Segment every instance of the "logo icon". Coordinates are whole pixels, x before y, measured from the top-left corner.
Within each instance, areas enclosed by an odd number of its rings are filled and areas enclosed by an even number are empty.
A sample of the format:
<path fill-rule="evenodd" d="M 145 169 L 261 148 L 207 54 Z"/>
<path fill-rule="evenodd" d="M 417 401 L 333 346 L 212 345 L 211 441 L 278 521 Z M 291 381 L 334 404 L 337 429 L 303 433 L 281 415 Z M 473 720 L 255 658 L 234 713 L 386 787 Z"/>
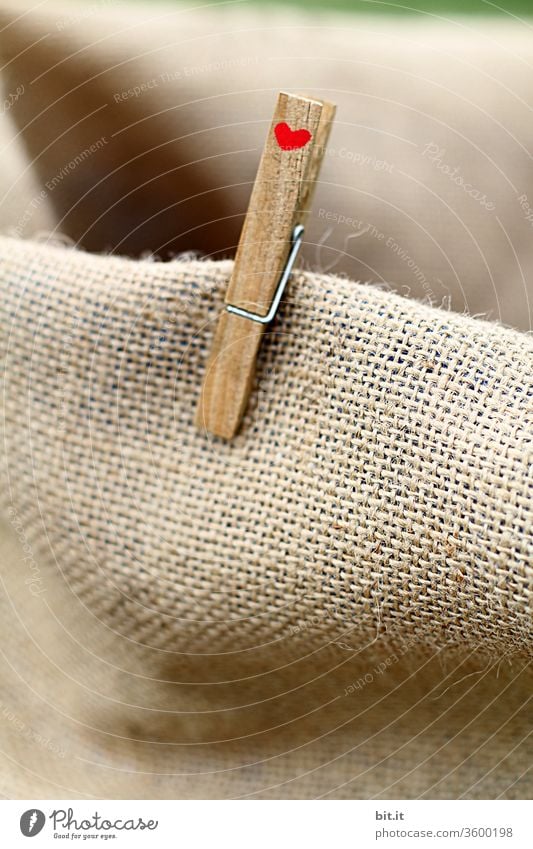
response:
<path fill-rule="evenodd" d="M 45 815 L 40 809 L 29 809 L 23 813 L 20 819 L 20 829 L 23 835 L 27 837 L 32 837 L 37 835 L 42 829 L 45 823 Z"/>

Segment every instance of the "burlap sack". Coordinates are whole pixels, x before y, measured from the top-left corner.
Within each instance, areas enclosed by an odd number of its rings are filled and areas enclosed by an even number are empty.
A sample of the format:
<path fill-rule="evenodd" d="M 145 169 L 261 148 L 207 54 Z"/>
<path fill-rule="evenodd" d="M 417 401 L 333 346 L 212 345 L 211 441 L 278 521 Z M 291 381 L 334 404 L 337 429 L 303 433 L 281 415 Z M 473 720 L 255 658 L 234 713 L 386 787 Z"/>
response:
<path fill-rule="evenodd" d="M 78 109 L 89 115 L 97 102 L 75 90 L 87 76 L 110 103 L 98 113 L 103 135 L 112 139 L 119 113 L 110 106 L 119 65 L 124 91 L 139 78 L 138 19 L 148 43 L 165 43 L 169 20 L 151 22 L 141 17 L 129 21 L 99 8 L 76 24 L 38 10 L 15 22 L 9 17 L 8 68 L 28 69 L 28 87 L 8 111 L 25 186 L 50 183 L 39 205 L 20 195 L 3 206 L 4 228 L 15 235 L 0 239 L 4 531 L 2 538 L 2 792 L 6 797 L 523 798 L 531 792 L 531 337 L 516 331 L 402 298 L 374 278 L 373 285 L 303 270 L 293 275 L 288 298 L 262 349 L 253 396 L 241 433 L 229 443 L 200 434 L 192 425 L 196 400 L 232 265 L 228 260 L 175 259 L 170 263 L 95 254 L 29 239 L 39 218 L 45 229 L 64 232 L 87 248 L 162 251 L 172 232 L 171 248 L 228 249 L 237 229 L 199 226 L 235 208 L 235 194 L 220 192 L 220 209 L 213 202 L 211 167 L 143 184 L 133 146 L 154 133 L 151 168 L 203 159 L 195 138 L 161 153 L 156 128 L 173 140 L 173 126 L 152 118 L 153 103 L 134 129 L 122 134 L 123 150 L 108 141 L 69 167 L 83 130 Z M 474 260 L 462 252 L 437 214 L 428 222 L 429 244 L 448 238 L 452 264 L 463 263 L 465 304 L 487 294 Z M 527 291 L 513 274 L 530 261 L 529 247 L 495 284 L 512 288 L 504 317 L 522 319 Z M 493 217 L 476 200 L 475 210 L 466 203 L 462 223 L 474 215 L 492 274 Z M 341 43 L 353 53 L 354 31 L 334 24 L 315 59 L 319 65 Z M 402 196 L 405 241 L 421 232 L 421 215 L 408 213 L 426 194 Z M 206 28 L 203 12 L 179 18 L 183 43 Z M 339 212 L 348 182 L 330 188 L 316 208 Z M 415 62 L 405 32 L 381 47 Z M 461 54 L 478 61 L 485 35 L 473 47 L 447 36 Z M 183 204 L 149 222 L 167 192 Z M 514 200 L 505 208 L 514 224 L 510 244 L 525 222 Z M 366 222 L 388 236 L 395 232 L 393 216 Z M 250 177 L 259 151 L 234 155 Z M 510 32 L 503 50 L 525 48 L 518 30 Z M 259 97 L 257 138 L 270 114 Z M 196 214 L 187 198 L 204 181 Z M 387 186 L 401 194 L 402 180 L 390 171 Z M 237 180 L 218 160 L 222 185 Z M 302 52 L 302 20 L 290 32 Z M 120 160 L 123 172 L 114 184 L 107 176 Z M 409 265 L 395 252 L 398 280 Z M 353 112 L 338 116 L 354 135 Z M 370 192 L 374 215 L 380 202 L 378 185 Z M 58 31 L 26 52 L 43 31 Z M 435 31 L 434 54 L 446 52 Z M 231 71 L 250 82 L 250 68 Z"/>

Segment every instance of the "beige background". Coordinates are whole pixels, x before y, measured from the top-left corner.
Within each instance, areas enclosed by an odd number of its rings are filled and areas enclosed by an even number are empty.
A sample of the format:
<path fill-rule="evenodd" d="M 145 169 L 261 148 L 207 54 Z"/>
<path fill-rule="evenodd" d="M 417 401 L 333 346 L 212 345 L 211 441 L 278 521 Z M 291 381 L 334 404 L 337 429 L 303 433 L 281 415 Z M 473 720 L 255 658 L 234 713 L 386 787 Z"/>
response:
<path fill-rule="evenodd" d="M 531 198 L 531 38 L 527 26 L 509 23 L 412 25 L 234 8 L 189 12 L 156 6 L 96 4 L 79 12 L 47 3 L 29 11 L 2 3 L 4 91 L 25 90 L 2 114 L 5 141 L 1 217 L 0 254 L 3 369 L 2 702 L 0 706 L 1 792 L 9 797 L 524 798 L 530 795 L 531 514 L 530 445 L 531 341 L 528 335 L 460 315 L 484 313 L 522 331 L 529 330 L 531 227 L 518 198 Z M 194 406 L 228 276 L 240 226 L 276 92 L 280 86 L 325 96 L 340 107 L 308 231 L 303 273 L 294 276 L 287 303 L 261 356 L 253 401 L 240 436 L 231 445 L 209 440 L 192 426 Z M 105 254 L 171 256 L 183 250 L 199 251 L 217 260 L 138 261 Z M 495 208 L 489 210 L 437 166 L 453 168 Z M 445 151 L 436 163 L 424 151 L 429 144 Z"/>

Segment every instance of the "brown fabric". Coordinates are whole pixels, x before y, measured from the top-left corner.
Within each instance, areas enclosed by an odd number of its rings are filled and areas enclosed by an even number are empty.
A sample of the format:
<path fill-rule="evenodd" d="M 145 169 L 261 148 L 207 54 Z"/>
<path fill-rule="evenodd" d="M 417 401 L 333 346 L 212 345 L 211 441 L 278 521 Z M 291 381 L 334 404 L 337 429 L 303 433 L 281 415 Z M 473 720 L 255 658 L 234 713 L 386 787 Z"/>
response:
<path fill-rule="evenodd" d="M 4 239 L 1 245 L 5 343 L 5 470 L 8 516 L 30 554 L 11 579 L 39 615 L 23 615 L 19 626 L 52 630 L 52 637 L 34 639 L 45 655 L 35 689 L 47 692 L 58 674 L 64 680 L 38 722 L 67 752 L 54 780 L 76 791 L 117 795 L 402 795 L 521 794 L 528 693 L 523 667 L 531 645 L 529 598 L 531 506 L 528 484 L 531 348 L 528 337 L 400 299 L 393 295 L 336 278 L 298 274 L 292 282 L 291 297 L 263 349 L 254 400 L 239 437 L 230 443 L 211 439 L 193 429 L 194 404 L 230 271 L 230 263 L 142 263 Z M 144 773 L 194 773 L 164 786 Z M 105 773 L 101 789 L 99 768 L 80 776 L 79 751 Z M 70 622 L 95 616 L 87 632 Z M 39 768 L 29 784 L 45 793 Z"/>
<path fill-rule="evenodd" d="M 321 95 L 339 106 L 306 236 L 305 264 L 314 271 L 345 273 L 352 279 L 371 280 L 438 305 L 450 302 L 455 311 L 482 314 L 529 331 L 533 248 L 532 88 L 533 44 L 529 24 L 510 19 L 450 21 L 412 18 L 387 20 L 227 5 L 190 11 L 173 3 L 83 4 L 2 0 L 0 7 L 4 92 L 14 95 L 22 83 L 25 91 L 0 118 L 13 123 L 17 137 L 7 127 L 9 166 L 2 169 L 5 186 L 0 227 L 13 227 L 25 239 L 48 227 L 40 218 L 52 217 L 58 229 L 92 251 L 110 250 L 137 256 L 144 250 L 162 253 L 195 249 L 217 257 L 233 255 L 278 90 L 286 88 Z M 38 182 L 33 198 L 22 199 L 12 160 L 18 147 Z"/>
<path fill-rule="evenodd" d="M 4 357 L 1 472 L 5 523 L 2 536 L 0 747 L 3 753 L 0 792 L 11 797 L 492 798 L 530 795 L 531 597 L 531 338 L 525 334 L 399 297 L 387 288 L 305 270 L 293 275 L 287 300 L 262 349 L 253 397 L 240 435 L 229 444 L 200 433 L 192 426 L 195 404 L 232 262 L 182 258 L 166 263 L 102 256 L 27 239 L 0 238 L 1 342 Z M 108 141 L 80 162 L 35 207 L 20 236 L 38 213 L 92 248 L 107 246 L 160 249 L 169 223 L 134 231 L 151 210 L 112 204 L 128 187 L 107 188 L 83 208 L 87 182 L 115 167 Z M 30 167 L 26 187 L 49 179 L 70 161 L 64 139 L 48 150 L 45 129 L 60 136 L 59 114 L 24 135 Z M 112 36 L 60 65 L 63 83 L 68 69 L 113 81 L 118 48 Z M 27 53 L 28 64 L 60 60 L 64 35 L 55 12 L 55 33 Z M 7 51 L 41 32 L 43 13 L 39 9 L 11 25 Z M 53 89 L 30 86 L 9 111 L 9 120 L 24 123 L 35 114 L 35 99 Z M 115 13 L 102 8 L 78 24 L 76 36 L 90 46 Z M 81 102 L 89 113 L 95 104 L 75 95 L 64 120 L 76 123 Z M 186 15 L 180 37 L 205 27 L 205 16 Z M 134 11 L 131 33 L 118 37 L 127 58 L 139 33 Z M 162 20 L 143 25 L 143 38 L 163 40 Z M 82 236 L 108 207 L 109 231 L 97 222 L 93 243 Z M 106 134 L 111 138 L 119 111 L 101 109 Z M 388 47 L 412 62 L 405 33 Z M 196 214 L 213 221 L 219 210 L 204 198 Z M 85 150 L 95 134 L 77 129 L 74 147 Z M 447 239 L 448 226 L 435 215 L 429 232 Z M 128 163 L 135 134 L 112 154 Z M 486 292 L 471 263 L 472 298 Z M 145 191 L 156 209 L 163 199 L 156 182 Z M 344 24 L 333 38 L 355 51 Z M 488 210 L 477 221 L 489 248 Z M 522 289 L 511 303 L 514 316 L 523 314 Z M 343 190 L 336 185 L 331 208 L 340 209 Z M 392 234 L 392 219 L 384 215 L 378 230 Z M 507 210 L 520 232 L 515 198 Z M 450 240 L 454 262 L 469 262 Z M 497 285 L 514 280 L 512 262 Z M 13 225 L 13 208 L 5 201 L 5 223 Z M 132 167 L 128 185 L 137 186 L 141 174 Z M 29 196 L 17 199 L 18 209 L 31 209 Z M 202 85 L 225 87 L 216 74 Z M 199 247 L 190 238 L 172 247 Z M 210 186 L 211 165 L 200 169 Z M 301 45 L 301 20 L 292 37 Z M 485 56 L 481 37 L 474 57 Z M 176 183 L 185 196 L 193 185 Z M 206 230 L 206 248 L 217 240 Z"/>

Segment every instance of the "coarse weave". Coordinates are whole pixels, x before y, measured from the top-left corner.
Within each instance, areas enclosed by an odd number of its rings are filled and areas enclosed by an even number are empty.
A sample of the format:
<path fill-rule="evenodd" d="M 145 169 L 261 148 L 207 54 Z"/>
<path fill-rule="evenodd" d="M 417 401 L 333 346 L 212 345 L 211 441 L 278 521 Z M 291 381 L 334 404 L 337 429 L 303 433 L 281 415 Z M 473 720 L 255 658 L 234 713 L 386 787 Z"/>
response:
<path fill-rule="evenodd" d="M 2 343 L 5 350 L 4 471 L 7 515 L 29 553 L 17 571 L 37 611 L 24 625 L 27 645 L 37 619 L 65 618 L 56 596 L 57 585 L 94 629 L 107 631 L 104 655 L 91 658 L 93 643 L 76 626 L 65 651 L 89 655 L 81 664 L 60 660 L 56 673 L 103 704 L 76 732 L 55 780 L 64 787 L 116 794 L 272 795 L 451 793 L 445 771 L 457 769 L 457 741 L 437 757 L 434 740 L 414 743 L 410 724 L 421 708 L 409 680 L 435 668 L 424 695 L 426 712 L 450 734 L 447 712 L 459 711 L 459 736 L 482 707 L 465 721 L 463 695 L 480 678 L 496 676 L 498 711 L 495 735 L 524 730 L 528 700 L 517 690 L 502 719 L 500 700 L 510 682 L 496 673 L 508 664 L 507 676 L 523 678 L 525 657 L 530 650 L 531 504 L 528 469 L 531 431 L 531 345 L 528 337 L 334 277 L 295 274 L 289 300 L 263 347 L 253 401 L 239 436 L 228 443 L 194 430 L 193 411 L 232 264 L 225 262 L 140 262 L 4 239 L 0 250 L 3 293 Z M 409 721 L 405 744 L 414 748 L 406 763 L 403 747 L 387 769 L 362 764 L 376 776 L 357 779 L 362 763 L 352 749 L 352 733 L 380 761 L 368 724 L 355 731 L 360 713 L 371 713 L 370 730 L 384 722 L 382 697 L 388 699 L 389 722 Z M 494 776 L 480 759 L 459 791 L 473 794 L 503 792 L 516 780 L 521 747 Z M 92 785 L 74 771 L 80 745 L 105 773 L 103 785 Z M 166 772 L 208 773 L 160 787 L 158 775 L 142 784 L 137 771 Z M 135 698 L 111 680 L 127 671 L 144 676 Z M 56 696 L 39 725 L 61 720 Z M 16 792 L 43 786 L 40 770 Z M 92 684 L 79 671 L 95 664 Z M 81 720 L 68 705 L 67 726 Z M 54 732 L 55 745 L 65 747 L 63 730 Z M 17 658 L 16 672 L 27 663 L 24 650 Z M 485 754 L 492 766 L 493 742 Z"/>
<path fill-rule="evenodd" d="M 134 234 L 143 215 L 132 201 L 130 222 L 115 208 L 116 231 L 84 240 L 99 214 L 95 207 L 80 213 L 98 167 L 106 180 L 108 139 L 34 203 L 36 188 L 60 173 L 53 146 L 35 163 L 38 135 L 25 127 L 38 112 L 30 84 L 6 117 L 19 125 L 26 147 L 18 149 L 24 190 L 2 208 L 2 227 L 16 236 L 0 236 L 0 342 L 3 360 L 1 480 L 2 484 L 0 710 L 0 793 L 11 798 L 526 798 L 531 794 L 532 506 L 531 495 L 532 339 L 514 329 L 399 296 L 378 277 L 369 286 L 344 276 L 301 270 L 293 273 L 284 303 L 261 348 L 252 398 L 239 435 L 227 443 L 194 428 L 195 406 L 232 267 L 231 260 L 179 257 L 163 262 L 105 254 L 106 246 L 119 251 L 124 228 L 132 255 L 151 239 Z M 88 54 L 79 66 L 93 79 L 108 63 L 93 45 L 108 11 L 99 9 L 79 25 L 91 31 Z M 12 24 L 14 55 L 39 36 L 42 11 Z M 35 236 L 36 221 L 92 251 Z M 495 224 L 492 217 L 460 192 L 465 214 Z M 526 319 L 524 297 L 508 301 L 508 316 Z M 367 222 L 388 237 L 395 229 L 387 215 Z M 473 303 L 481 304 L 482 279 L 472 263 Z M 57 42 L 73 24 L 56 15 Z M 505 212 L 528 227 L 511 198 Z M 140 181 L 134 167 L 117 195 Z M 469 255 L 457 252 L 468 285 Z M 46 38 L 37 49 L 52 65 Z M 398 281 L 407 262 L 396 251 Z M 436 214 L 429 232 L 442 234 Z M 332 193 L 323 209 L 338 209 Z M 524 248 L 518 267 L 532 259 Z M 62 95 L 50 85 L 49 100 Z"/>

